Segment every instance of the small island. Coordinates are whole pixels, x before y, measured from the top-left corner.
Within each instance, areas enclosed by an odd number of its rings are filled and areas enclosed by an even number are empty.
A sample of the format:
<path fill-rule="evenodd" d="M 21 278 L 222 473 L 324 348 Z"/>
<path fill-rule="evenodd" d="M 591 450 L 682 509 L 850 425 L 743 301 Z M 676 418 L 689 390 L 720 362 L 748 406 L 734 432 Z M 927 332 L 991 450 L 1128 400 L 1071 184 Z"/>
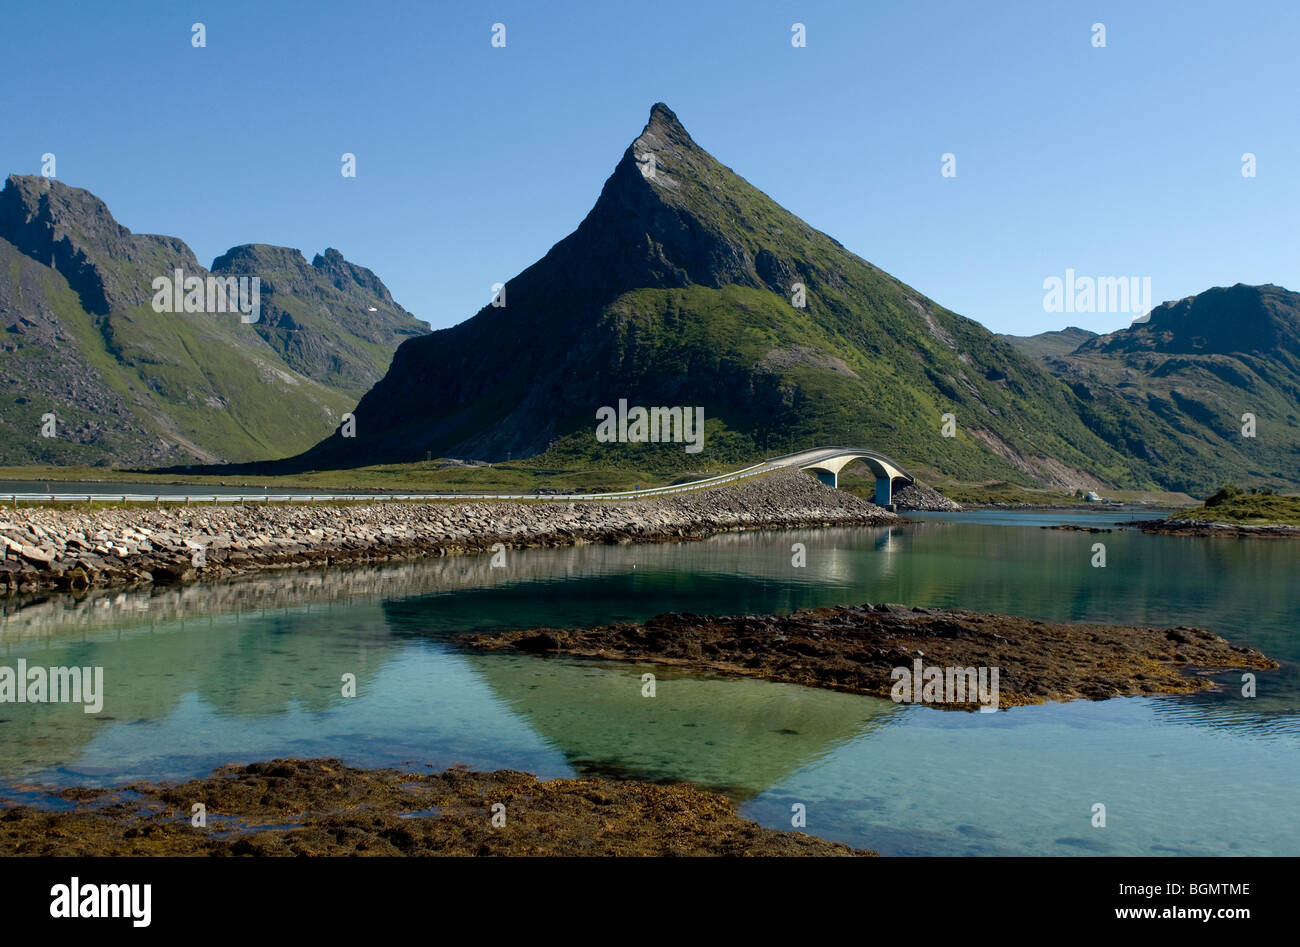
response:
<path fill-rule="evenodd" d="M 1146 532 L 1201 536 L 1229 536 L 1275 538 L 1300 538 L 1300 496 L 1278 494 L 1269 488 L 1245 490 L 1229 483 L 1218 490 L 1199 506 L 1177 512 L 1162 520 L 1136 521 L 1130 524 Z"/>

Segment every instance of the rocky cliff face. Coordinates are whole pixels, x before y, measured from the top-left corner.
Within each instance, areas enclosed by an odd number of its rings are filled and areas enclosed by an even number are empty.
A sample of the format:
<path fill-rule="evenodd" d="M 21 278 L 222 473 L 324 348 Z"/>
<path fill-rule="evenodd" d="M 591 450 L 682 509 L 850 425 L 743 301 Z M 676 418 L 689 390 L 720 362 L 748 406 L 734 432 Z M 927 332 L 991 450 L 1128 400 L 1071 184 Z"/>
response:
<path fill-rule="evenodd" d="M 299 250 L 265 245 L 245 245 L 233 248 L 213 262 L 212 273 L 224 276 L 258 276 L 261 281 L 261 319 L 252 327 L 293 370 L 358 398 L 385 374 L 392 353 L 404 340 L 425 334 L 428 328 L 396 303 L 382 281 L 371 270 L 349 262 L 333 247 L 316 256 L 309 265 Z"/>
<path fill-rule="evenodd" d="M 0 236 L 23 254 L 57 271 L 78 294 L 84 311 L 99 315 L 148 303 L 153 295 L 148 282 L 140 279 L 142 271 L 159 270 L 166 265 L 179 266 L 189 275 L 198 275 L 202 269 L 185 243 L 172 237 L 134 234 L 117 223 L 102 200 L 88 192 L 45 177 L 11 175 L 0 193 Z"/>
<path fill-rule="evenodd" d="M 1238 284 L 1231 287 L 1218 287 L 1178 301 L 1165 302 L 1153 309 L 1147 320 L 1110 334 L 1087 340 L 1078 348 L 1078 354 L 1100 353 L 1110 355 L 1145 353 L 1180 355 L 1262 356 L 1271 359 L 1300 356 L 1300 295 L 1272 284 L 1257 286 Z"/>

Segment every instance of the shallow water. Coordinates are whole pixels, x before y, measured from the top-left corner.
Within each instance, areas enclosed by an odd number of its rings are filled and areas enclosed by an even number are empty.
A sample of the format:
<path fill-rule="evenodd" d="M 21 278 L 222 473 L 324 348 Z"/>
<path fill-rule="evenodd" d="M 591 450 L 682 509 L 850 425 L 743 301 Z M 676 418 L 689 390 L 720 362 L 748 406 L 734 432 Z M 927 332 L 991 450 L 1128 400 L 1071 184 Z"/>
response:
<path fill-rule="evenodd" d="M 996 513 L 923 516 L 903 527 L 730 534 L 695 543 L 511 551 L 503 569 L 480 557 L 381 567 L 296 572 L 153 593 L 104 592 L 0 604 L 0 665 L 103 665 L 106 696 L 99 715 L 68 704 L 0 704 L 0 796 L 29 799 L 31 787 L 189 778 L 231 761 L 330 755 L 358 764 L 439 770 L 451 764 L 528 770 L 544 777 L 580 774 L 687 780 L 731 794 L 747 816 L 789 829 L 792 804 L 806 806 L 808 832 L 893 854 L 1300 854 L 1300 674 L 1299 543 L 1043 530 L 1040 525 L 1071 522 L 1102 526 L 1146 513 Z M 1014 613 L 1040 618 L 1202 626 L 1282 660 L 1280 671 L 1258 673 L 1258 697 L 1242 698 L 1239 673 L 1220 694 L 1043 705 L 993 714 L 957 713 L 787 685 L 619 664 L 461 652 L 455 637 L 474 630 L 637 620 L 668 610 L 723 614 L 881 601 Z M 656 697 L 643 698 L 641 674 L 656 672 Z M 807 546 L 807 567 L 790 564 L 795 542 Z M 342 697 L 342 675 L 356 675 L 357 697 Z M 1091 566 L 1097 542 L 1106 544 L 1107 567 Z M 1106 805 L 1106 827 L 1091 826 L 1095 803 Z"/>

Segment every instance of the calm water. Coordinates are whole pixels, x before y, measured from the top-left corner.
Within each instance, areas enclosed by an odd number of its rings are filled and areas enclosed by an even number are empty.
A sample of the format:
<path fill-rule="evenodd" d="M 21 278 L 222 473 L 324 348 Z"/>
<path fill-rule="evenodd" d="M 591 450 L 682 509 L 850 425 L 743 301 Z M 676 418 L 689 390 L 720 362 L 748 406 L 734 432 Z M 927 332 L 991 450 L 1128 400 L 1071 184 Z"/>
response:
<path fill-rule="evenodd" d="M 889 854 L 1300 854 L 1300 543 L 1149 536 L 1126 530 L 1097 534 L 1042 530 L 1041 523 L 1110 523 L 1096 513 L 926 515 L 906 527 L 732 534 L 697 543 L 511 552 L 505 568 L 491 569 L 483 557 L 377 568 L 304 572 L 152 593 L 107 593 L 0 604 L 0 664 L 103 665 L 107 694 L 98 716 L 69 705 L 0 704 L 0 797 L 31 799 L 35 787 L 188 778 L 230 761 L 330 755 L 363 765 L 512 767 L 548 777 L 579 774 L 687 780 L 731 794 L 748 817 L 787 829 L 793 802 L 807 806 L 807 831 Z M 1045 618 L 1198 625 L 1265 651 L 1284 663 L 1280 671 L 1259 673 L 1257 698 L 1240 697 L 1240 674 L 1222 694 L 1045 705 L 992 714 L 955 713 L 760 681 L 732 680 L 658 669 L 657 697 L 641 698 L 641 666 L 460 652 L 455 638 L 473 630 L 640 620 L 668 609 L 701 613 L 779 612 L 807 606 L 885 601 L 976 609 Z M 807 568 L 790 566 L 795 541 L 807 545 Z M 341 697 L 341 676 L 356 674 L 358 697 Z M 1107 568 L 1089 565 L 1096 541 L 1106 543 Z M 1091 827 L 1092 805 L 1106 805 L 1107 827 Z"/>

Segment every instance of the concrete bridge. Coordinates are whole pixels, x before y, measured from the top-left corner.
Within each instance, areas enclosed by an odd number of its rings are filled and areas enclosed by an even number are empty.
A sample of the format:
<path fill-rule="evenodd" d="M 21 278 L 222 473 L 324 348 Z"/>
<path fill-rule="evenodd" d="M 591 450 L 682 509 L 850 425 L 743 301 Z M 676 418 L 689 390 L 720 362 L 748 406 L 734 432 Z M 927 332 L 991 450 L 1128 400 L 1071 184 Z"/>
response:
<path fill-rule="evenodd" d="M 879 506 L 886 507 L 892 504 L 892 490 L 894 481 L 901 480 L 906 486 L 915 480 L 888 456 L 872 450 L 856 448 L 832 447 L 799 452 L 770 460 L 768 464 L 775 466 L 795 466 L 815 474 L 822 483 L 832 487 L 838 487 L 838 473 L 854 461 L 863 461 L 876 477 L 874 501 Z"/>

